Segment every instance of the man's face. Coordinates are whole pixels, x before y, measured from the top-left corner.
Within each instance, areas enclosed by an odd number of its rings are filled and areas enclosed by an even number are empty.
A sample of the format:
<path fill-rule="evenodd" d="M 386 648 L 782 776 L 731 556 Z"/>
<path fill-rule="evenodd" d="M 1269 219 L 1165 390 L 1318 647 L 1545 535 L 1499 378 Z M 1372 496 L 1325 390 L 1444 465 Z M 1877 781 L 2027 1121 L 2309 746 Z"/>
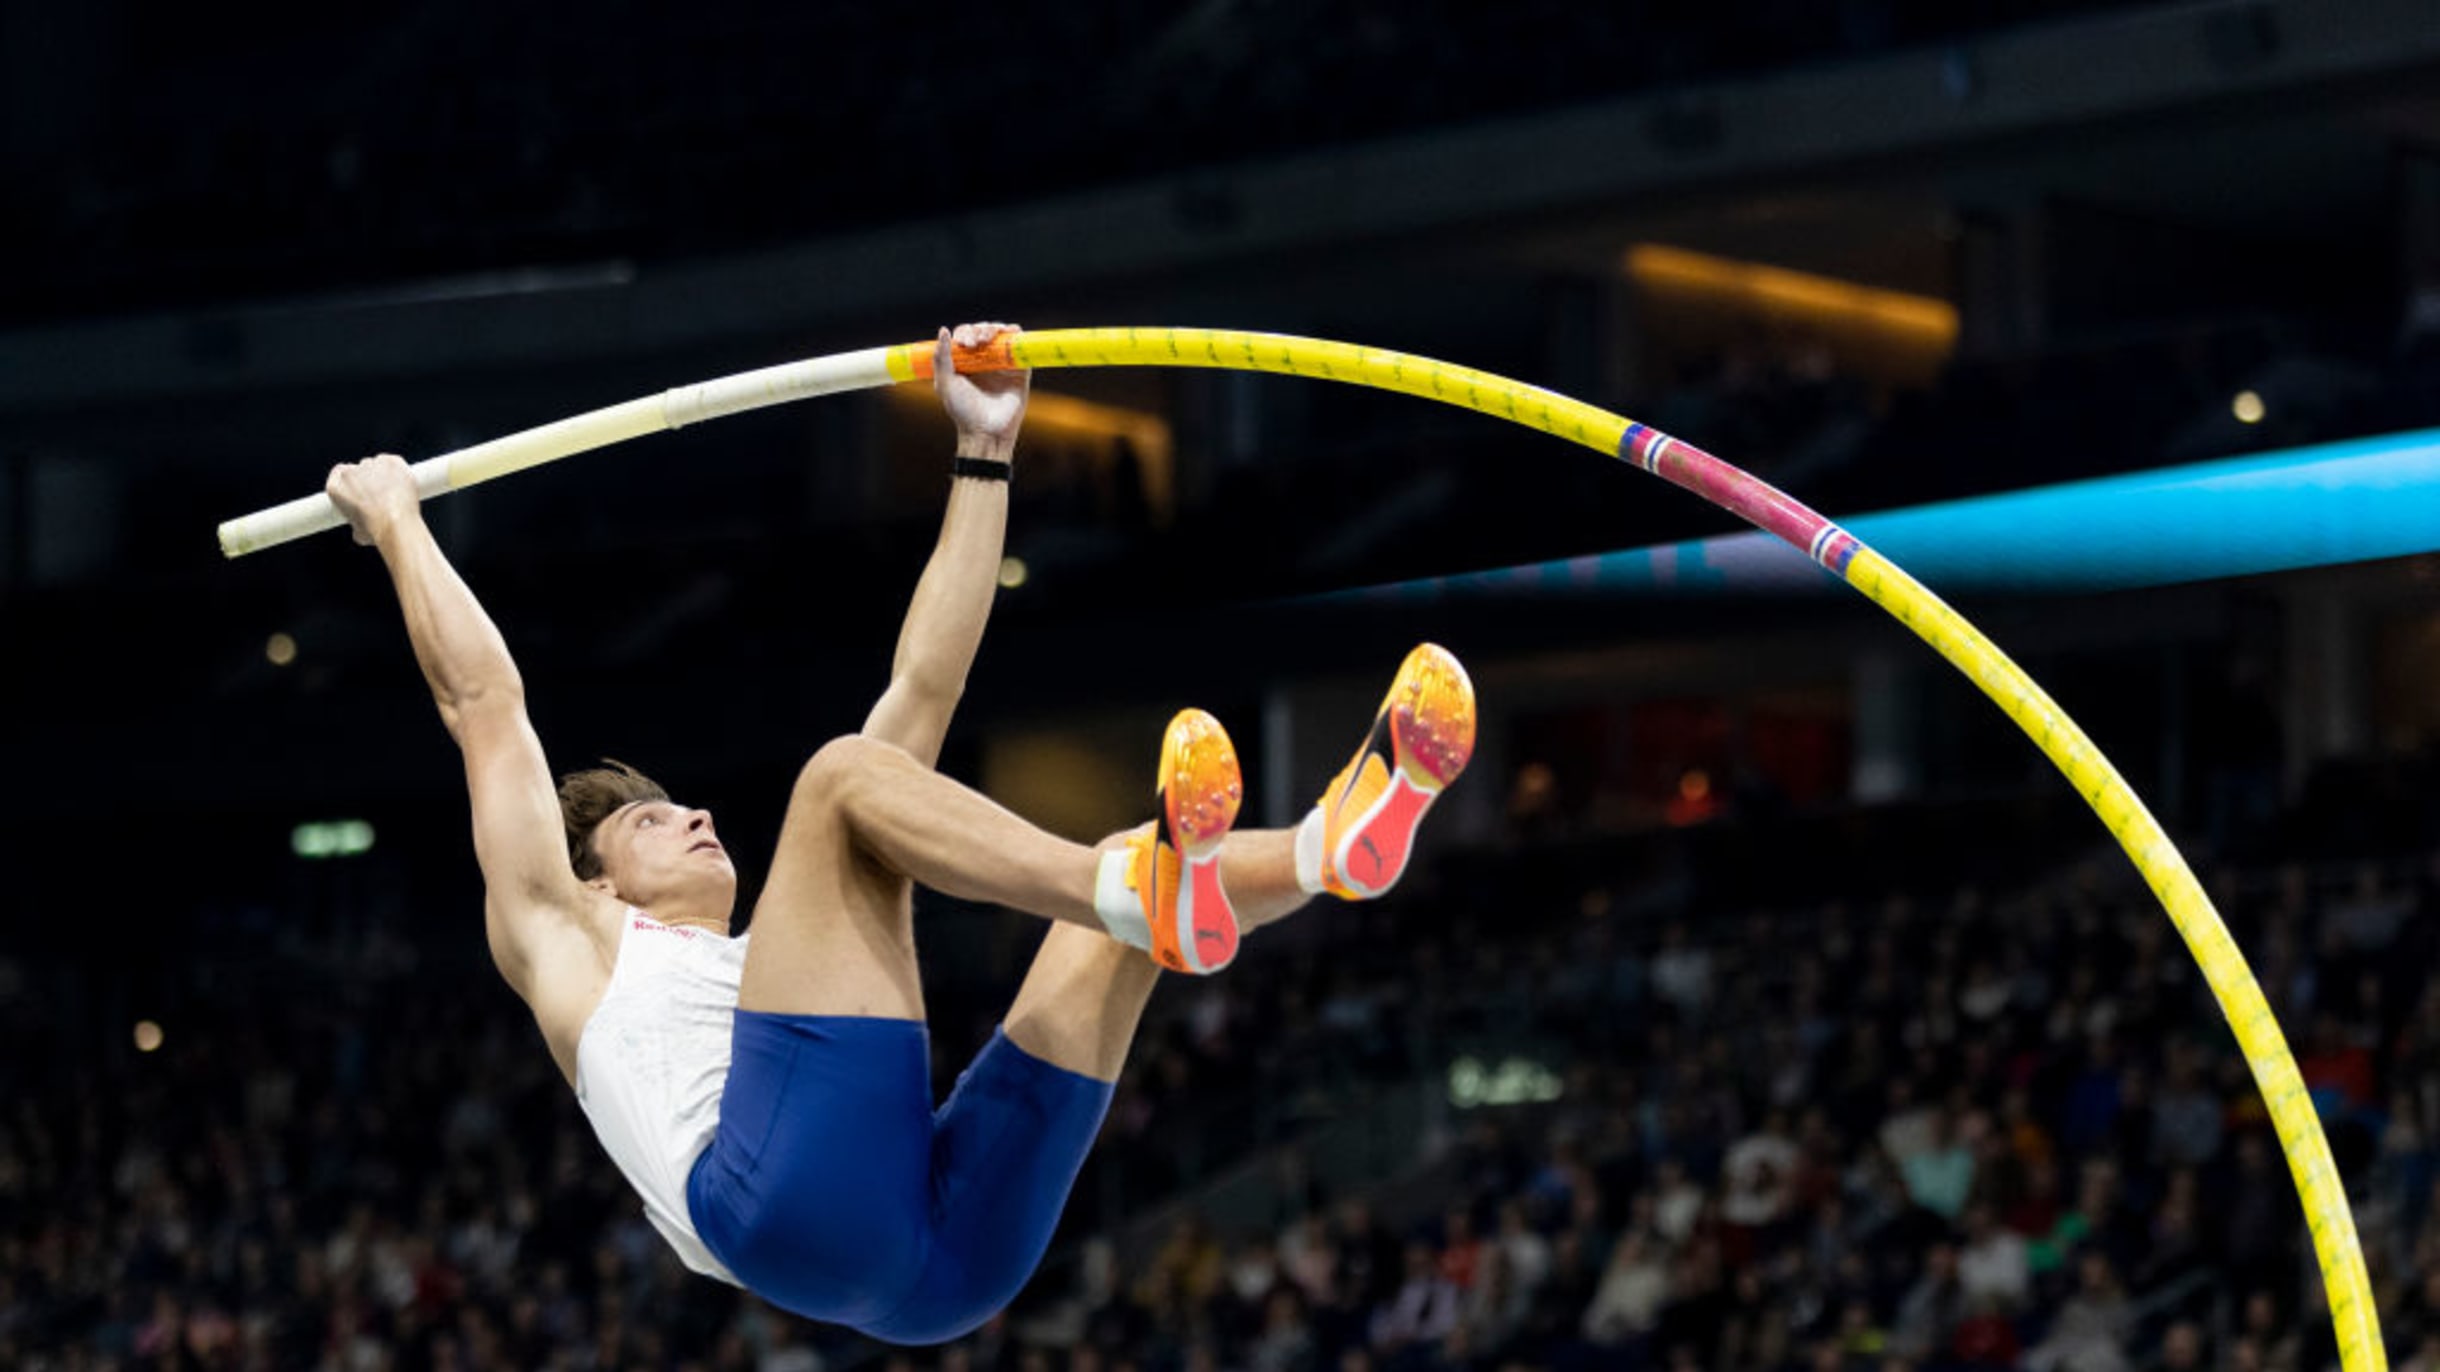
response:
<path fill-rule="evenodd" d="M 709 811 L 683 807 L 668 801 L 641 801 L 621 807 L 595 827 L 593 843 L 614 893 L 625 901 L 647 909 L 675 898 L 696 902 L 711 895 L 724 905 L 735 901 L 736 871 L 724 847 L 718 840 Z"/>

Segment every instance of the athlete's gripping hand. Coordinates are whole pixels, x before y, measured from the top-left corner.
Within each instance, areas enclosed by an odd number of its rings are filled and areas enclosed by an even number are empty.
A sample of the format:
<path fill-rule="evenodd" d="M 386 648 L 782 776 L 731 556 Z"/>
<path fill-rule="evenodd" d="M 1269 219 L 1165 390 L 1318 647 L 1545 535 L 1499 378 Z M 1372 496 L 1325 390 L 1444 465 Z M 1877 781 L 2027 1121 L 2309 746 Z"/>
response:
<path fill-rule="evenodd" d="M 360 461 L 335 465 L 326 482 L 326 493 L 347 521 L 358 545 L 379 545 L 397 528 L 420 517 L 420 498 L 411 469 L 399 455 L 383 454 Z"/>
<path fill-rule="evenodd" d="M 1011 458 L 1030 387 L 1030 370 L 1001 371 L 962 375 L 954 369 L 952 347 L 971 349 L 985 346 L 1004 335 L 1013 336 L 1023 331 L 1017 326 L 994 323 L 960 325 L 956 330 L 942 329 L 937 341 L 933 383 L 958 431 L 956 456 L 1006 461 Z"/>

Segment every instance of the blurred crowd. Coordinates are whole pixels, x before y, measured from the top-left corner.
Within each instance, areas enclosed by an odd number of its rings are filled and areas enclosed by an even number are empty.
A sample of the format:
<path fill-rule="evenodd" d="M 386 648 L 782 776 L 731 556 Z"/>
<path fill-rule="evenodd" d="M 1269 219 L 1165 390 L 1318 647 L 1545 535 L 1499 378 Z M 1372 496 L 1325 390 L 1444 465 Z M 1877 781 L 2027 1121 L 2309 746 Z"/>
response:
<path fill-rule="evenodd" d="M 1285 1186 L 1259 1207 L 1183 1216 L 1119 1261 L 1055 1262 L 1011 1316 L 944 1350 L 881 1351 L 683 1273 L 642 1219 L 507 995 L 378 932 L 317 951 L 318 994 L 273 996 L 244 978 L 197 991 L 159 1052 L 70 1051 L 58 1038 L 82 993 L 15 967 L 0 977 L 0 1025 L 29 1050 L 0 1064 L 0 1366 L 35 1368 L 693 1368 L 801 1372 L 889 1361 L 900 1372 L 1446 1372 L 1538 1368 L 2302 1368 L 2332 1366 L 2336 1349 L 2291 1183 L 2247 1070 L 2192 961 L 2132 874 L 2098 859 L 2021 888 L 1721 916 L 1642 919 L 1608 886 L 1519 915 L 1454 882 L 1394 913 L 1355 911 L 1221 979 L 1164 994 L 1076 1199 L 1070 1241 L 1107 1222 L 1108 1168 L 1152 1196 L 1195 1180 L 1176 1160 L 1226 1112 L 1391 1082 L 1435 1090 L 1461 1050 L 1539 1060 L 1558 1088 L 1512 1106 L 1443 1097 L 1407 1174 L 1362 1187 Z M 2425 990 L 2433 868 L 2373 864 L 2220 871 L 2213 891 L 2285 1026 L 2353 1197 L 2390 1346 L 2402 1367 L 2440 1368 L 2440 991 Z M 985 1012 L 940 1043 L 946 1071 Z"/>
<path fill-rule="evenodd" d="M 1555 1104 L 1488 1112 L 1462 1127 L 1435 1203 L 1394 1217 L 1362 1196 L 1312 1197 L 1273 1232 L 1185 1219 L 1141 1274 L 1098 1293 L 1087 1363 L 1253 1369 L 1774 1368 L 2316 1368 L 2335 1365 L 2336 1345 L 2294 1191 L 2258 1094 L 2196 968 L 2142 888 L 2092 868 L 1999 898 L 1978 892 L 1702 927 L 1671 923 L 1648 945 L 1593 922 L 1488 965 L 1460 999 L 1517 1041 L 1564 1046 L 1564 1090 Z M 2371 863 L 2321 874 L 2301 867 L 2224 878 L 2216 894 L 2282 1018 L 2352 1194 L 2392 1355 L 2405 1367 L 2440 1367 L 2440 1224 L 2431 1220 L 2440 1107 L 2440 991 L 2426 990 L 2432 872 L 2400 875 Z M 1325 1019 L 1360 1024 L 1368 1016 L 1327 1005 Z"/>
<path fill-rule="evenodd" d="M 397 855 L 383 849 L 353 875 L 289 908 L 204 906 L 168 926 L 175 945 L 117 949 L 100 961 L 0 952 L 0 1243 L 0 1369 L 202 1368 L 295 1369 L 707 1368 L 799 1372 L 871 1359 L 874 1347 L 840 1330 L 812 1325 L 680 1268 L 597 1143 L 522 1008 L 480 956 L 479 923 L 411 909 Z M 1294 1123 L 1248 1104 L 1276 1084 L 1230 1062 L 1294 1049 L 1295 1040 L 1238 1026 L 1232 1051 L 1204 1051 L 1199 1006 L 1169 998 L 1150 1015 L 1136 1064 L 1065 1217 L 1074 1234 L 1189 1183 Z M 1012 986 L 975 987 L 930 985 L 935 1078 L 943 1090 L 994 1028 Z M 939 909 L 938 935 L 1011 916 Z"/>

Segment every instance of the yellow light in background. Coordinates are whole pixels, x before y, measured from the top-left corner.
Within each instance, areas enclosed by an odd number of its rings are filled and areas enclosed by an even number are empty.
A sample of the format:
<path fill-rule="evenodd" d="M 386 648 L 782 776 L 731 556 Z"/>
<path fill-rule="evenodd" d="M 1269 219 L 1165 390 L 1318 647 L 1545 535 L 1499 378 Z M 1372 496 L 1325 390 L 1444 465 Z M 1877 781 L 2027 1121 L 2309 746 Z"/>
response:
<path fill-rule="evenodd" d="M 1035 389 L 1028 398 L 1024 423 L 1027 429 L 1079 437 L 1113 440 L 1122 438 L 1131 443 L 1145 460 L 1167 464 L 1173 444 L 1171 427 L 1164 417 L 1150 412 L 1088 400 L 1056 392 Z"/>
<path fill-rule="evenodd" d="M 1029 395 L 1023 426 L 1025 435 L 1111 446 L 1121 440 L 1130 445 L 1142 467 L 1143 493 L 1158 520 L 1165 522 L 1173 506 L 1174 434 L 1168 419 L 1154 412 L 1089 400 L 1036 386 Z M 900 405 L 939 414 L 939 403 L 928 384 L 893 387 L 888 393 Z M 1025 460 L 1021 449 L 1017 459 L 1021 481 Z"/>
<path fill-rule="evenodd" d="M 269 638 L 265 647 L 265 656 L 272 665 L 284 667 L 291 664 L 297 658 L 298 648 L 295 639 L 285 632 L 274 632 Z"/>
<path fill-rule="evenodd" d="M 1028 579 L 1029 571 L 1026 564 L 1021 558 L 1012 555 L 1004 557 L 1000 565 L 998 580 L 999 586 L 1006 589 L 1013 589 L 1023 586 Z"/>
<path fill-rule="evenodd" d="M 134 1044 L 139 1052 L 150 1053 L 160 1048 L 164 1039 L 163 1031 L 156 1022 L 149 1020 L 141 1020 L 134 1026 L 133 1035 Z"/>
<path fill-rule="evenodd" d="M 2265 417 L 2265 406 L 2263 400 L 2255 391 L 2249 389 L 2238 392 L 2233 399 L 2231 408 L 2234 417 L 2244 424 L 2251 425 L 2259 423 Z"/>
<path fill-rule="evenodd" d="M 1120 710 L 1090 714 L 1061 727 L 1037 730 L 995 730 L 983 738 L 979 770 L 980 788 L 997 802 L 1051 833 L 1086 843 L 1141 820 L 1141 783 L 1128 742 L 1155 735 L 1161 726 L 1161 719 Z"/>
<path fill-rule="evenodd" d="M 1625 266 L 1631 278 L 1644 287 L 1708 295 L 1770 311 L 1808 316 L 1827 322 L 1873 326 L 1945 348 L 1954 345 L 1959 329 L 1957 310 L 1950 303 L 1932 297 L 1872 287 L 1773 266 L 1734 260 L 1657 244 L 1639 244 L 1628 249 Z"/>

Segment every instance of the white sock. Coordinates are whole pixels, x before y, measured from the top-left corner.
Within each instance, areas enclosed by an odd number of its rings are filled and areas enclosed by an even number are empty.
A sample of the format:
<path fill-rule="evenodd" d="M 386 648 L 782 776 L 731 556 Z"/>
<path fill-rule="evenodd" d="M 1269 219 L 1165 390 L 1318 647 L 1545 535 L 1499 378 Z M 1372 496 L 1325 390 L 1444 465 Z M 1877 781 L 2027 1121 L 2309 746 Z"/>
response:
<path fill-rule="evenodd" d="M 1325 834 L 1325 816 L 1317 804 L 1299 825 L 1295 833 L 1294 850 L 1294 863 L 1296 879 L 1301 889 L 1308 895 L 1319 894 L 1325 890 L 1322 874 Z"/>
<path fill-rule="evenodd" d="M 1149 952 L 1152 941 L 1139 894 L 1128 880 L 1132 846 L 1124 846 L 1101 853 L 1095 884 L 1094 908 L 1110 935 L 1124 944 Z"/>

